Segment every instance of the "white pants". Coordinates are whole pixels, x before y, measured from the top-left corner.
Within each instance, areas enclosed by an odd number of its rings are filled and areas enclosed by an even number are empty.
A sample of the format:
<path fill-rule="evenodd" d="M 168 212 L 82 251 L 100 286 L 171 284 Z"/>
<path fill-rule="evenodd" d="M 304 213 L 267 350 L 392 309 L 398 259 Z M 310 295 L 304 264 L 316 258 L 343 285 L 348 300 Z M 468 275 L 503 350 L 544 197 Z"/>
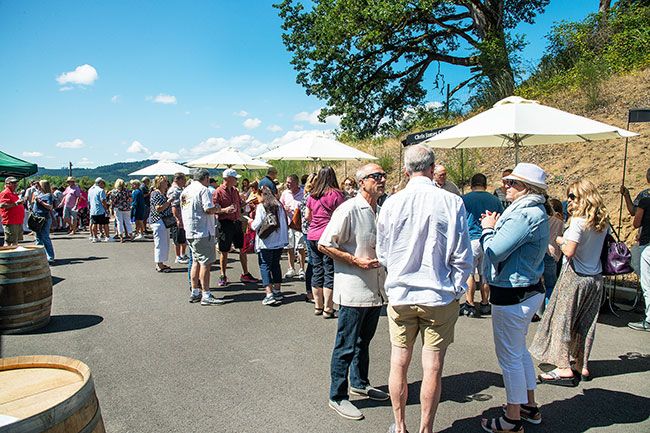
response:
<path fill-rule="evenodd" d="M 117 227 L 117 233 L 121 236 L 125 234 L 125 226 L 126 228 L 126 233 L 130 236 L 132 232 L 131 213 L 130 211 L 115 210 L 116 221 Z"/>
<path fill-rule="evenodd" d="M 502 371 L 506 392 L 507 404 L 524 404 L 528 403 L 527 391 L 536 389 L 536 372 L 530 354 L 526 346 L 526 335 L 533 316 L 540 306 L 544 299 L 544 294 L 539 293 L 519 304 L 506 306 L 492 305 L 492 321 L 496 355 Z"/>
<path fill-rule="evenodd" d="M 169 229 L 166 228 L 162 220 L 159 221 L 150 225 L 153 232 L 154 246 L 154 263 L 163 263 L 168 261 L 169 253 L 169 248 L 170 234 Z"/>

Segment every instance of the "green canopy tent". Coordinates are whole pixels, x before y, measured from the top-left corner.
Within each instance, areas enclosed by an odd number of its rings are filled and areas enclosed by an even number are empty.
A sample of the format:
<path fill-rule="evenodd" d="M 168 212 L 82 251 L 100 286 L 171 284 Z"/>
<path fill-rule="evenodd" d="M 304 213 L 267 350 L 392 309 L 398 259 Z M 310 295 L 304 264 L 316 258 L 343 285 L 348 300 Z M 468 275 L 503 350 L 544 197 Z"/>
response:
<path fill-rule="evenodd" d="M 38 165 L 19 159 L 0 151 L 0 180 L 4 180 L 7 176 L 13 176 L 19 178 L 24 178 L 34 174 L 38 171 Z"/>

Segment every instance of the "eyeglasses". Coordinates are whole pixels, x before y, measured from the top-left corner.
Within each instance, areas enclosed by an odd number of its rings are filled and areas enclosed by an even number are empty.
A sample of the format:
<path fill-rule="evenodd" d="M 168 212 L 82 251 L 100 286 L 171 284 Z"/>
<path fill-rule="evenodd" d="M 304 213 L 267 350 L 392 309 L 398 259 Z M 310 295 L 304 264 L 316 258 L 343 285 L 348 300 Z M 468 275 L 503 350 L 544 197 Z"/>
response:
<path fill-rule="evenodd" d="M 380 181 L 383 177 L 383 179 L 387 179 L 387 174 L 384 172 L 378 172 L 367 175 L 363 179 L 373 178 L 372 179 L 376 181 Z"/>
<path fill-rule="evenodd" d="M 505 179 L 504 181 L 504 185 L 507 187 L 513 187 L 517 184 L 520 183 L 519 181 L 511 179 Z"/>
<path fill-rule="evenodd" d="M 576 195 L 573 193 L 568 193 L 567 196 L 567 198 L 573 201 L 574 200 L 576 200 Z"/>

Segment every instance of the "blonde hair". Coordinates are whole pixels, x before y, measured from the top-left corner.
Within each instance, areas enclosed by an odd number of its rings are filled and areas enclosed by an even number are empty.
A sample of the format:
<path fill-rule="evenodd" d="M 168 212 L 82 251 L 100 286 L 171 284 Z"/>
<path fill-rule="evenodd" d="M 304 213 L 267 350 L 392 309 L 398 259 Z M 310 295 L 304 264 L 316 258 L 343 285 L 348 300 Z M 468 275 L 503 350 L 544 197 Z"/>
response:
<path fill-rule="evenodd" d="M 309 175 L 307 179 L 304 187 L 304 191 L 305 193 L 310 192 L 313 186 L 313 184 L 316 178 L 316 173 L 313 173 Z"/>
<path fill-rule="evenodd" d="M 38 182 L 41 188 L 46 194 L 50 194 L 52 192 L 50 184 L 51 183 L 47 180 L 43 179 Z"/>
<path fill-rule="evenodd" d="M 576 197 L 572 211 L 572 216 L 585 218 L 586 222 L 586 227 L 591 228 L 599 232 L 607 228 L 609 216 L 602 197 L 597 188 L 591 181 L 585 179 L 581 179 L 570 184 L 567 190 L 568 195 L 571 191 Z"/>
<path fill-rule="evenodd" d="M 141 182 L 140 181 L 136 179 L 132 179 L 131 181 L 130 179 L 130 183 L 132 187 L 139 188 L 141 184 Z"/>
<path fill-rule="evenodd" d="M 124 189 L 125 187 L 125 181 L 122 179 L 118 178 L 115 182 L 114 187 L 115 189 L 120 190 Z"/>
<path fill-rule="evenodd" d="M 154 189 L 160 190 L 160 186 L 164 180 L 169 186 L 169 182 L 166 176 L 162 175 L 159 175 L 155 177 L 154 182 Z"/>

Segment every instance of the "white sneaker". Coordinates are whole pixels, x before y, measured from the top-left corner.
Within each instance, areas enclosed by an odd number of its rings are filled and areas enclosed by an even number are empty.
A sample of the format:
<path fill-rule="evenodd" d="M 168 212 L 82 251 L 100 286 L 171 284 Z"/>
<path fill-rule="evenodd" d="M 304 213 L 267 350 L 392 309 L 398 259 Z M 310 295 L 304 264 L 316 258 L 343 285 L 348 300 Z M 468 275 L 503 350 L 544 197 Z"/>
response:
<path fill-rule="evenodd" d="M 189 261 L 190 260 L 180 256 L 177 256 L 175 260 L 175 263 L 180 264 L 187 264 Z"/>
<path fill-rule="evenodd" d="M 305 279 L 305 273 L 303 269 L 300 269 L 298 275 L 299 278 L 303 280 Z"/>
<path fill-rule="evenodd" d="M 284 278 L 293 278 L 295 276 L 295 272 L 293 268 L 291 268 L 285 273 Z"/>
<path fill-rule="evenodd" d="M 92 243 L 96 243 L 100 242 L 100 239 L 99 238 L 91 237 L 91 241 Z"/>
<path fill-rule="evenodd" d="M 136 240 L 140 240 L 144 239 L 144 236 L 141 234 L 136 235 L 133 239 Z"/>
<path fill-rule="evenodd" d="M 109 242 L 109 238 L 105 237 L 101 237 L 100 240 L 102 242 Z"/>

